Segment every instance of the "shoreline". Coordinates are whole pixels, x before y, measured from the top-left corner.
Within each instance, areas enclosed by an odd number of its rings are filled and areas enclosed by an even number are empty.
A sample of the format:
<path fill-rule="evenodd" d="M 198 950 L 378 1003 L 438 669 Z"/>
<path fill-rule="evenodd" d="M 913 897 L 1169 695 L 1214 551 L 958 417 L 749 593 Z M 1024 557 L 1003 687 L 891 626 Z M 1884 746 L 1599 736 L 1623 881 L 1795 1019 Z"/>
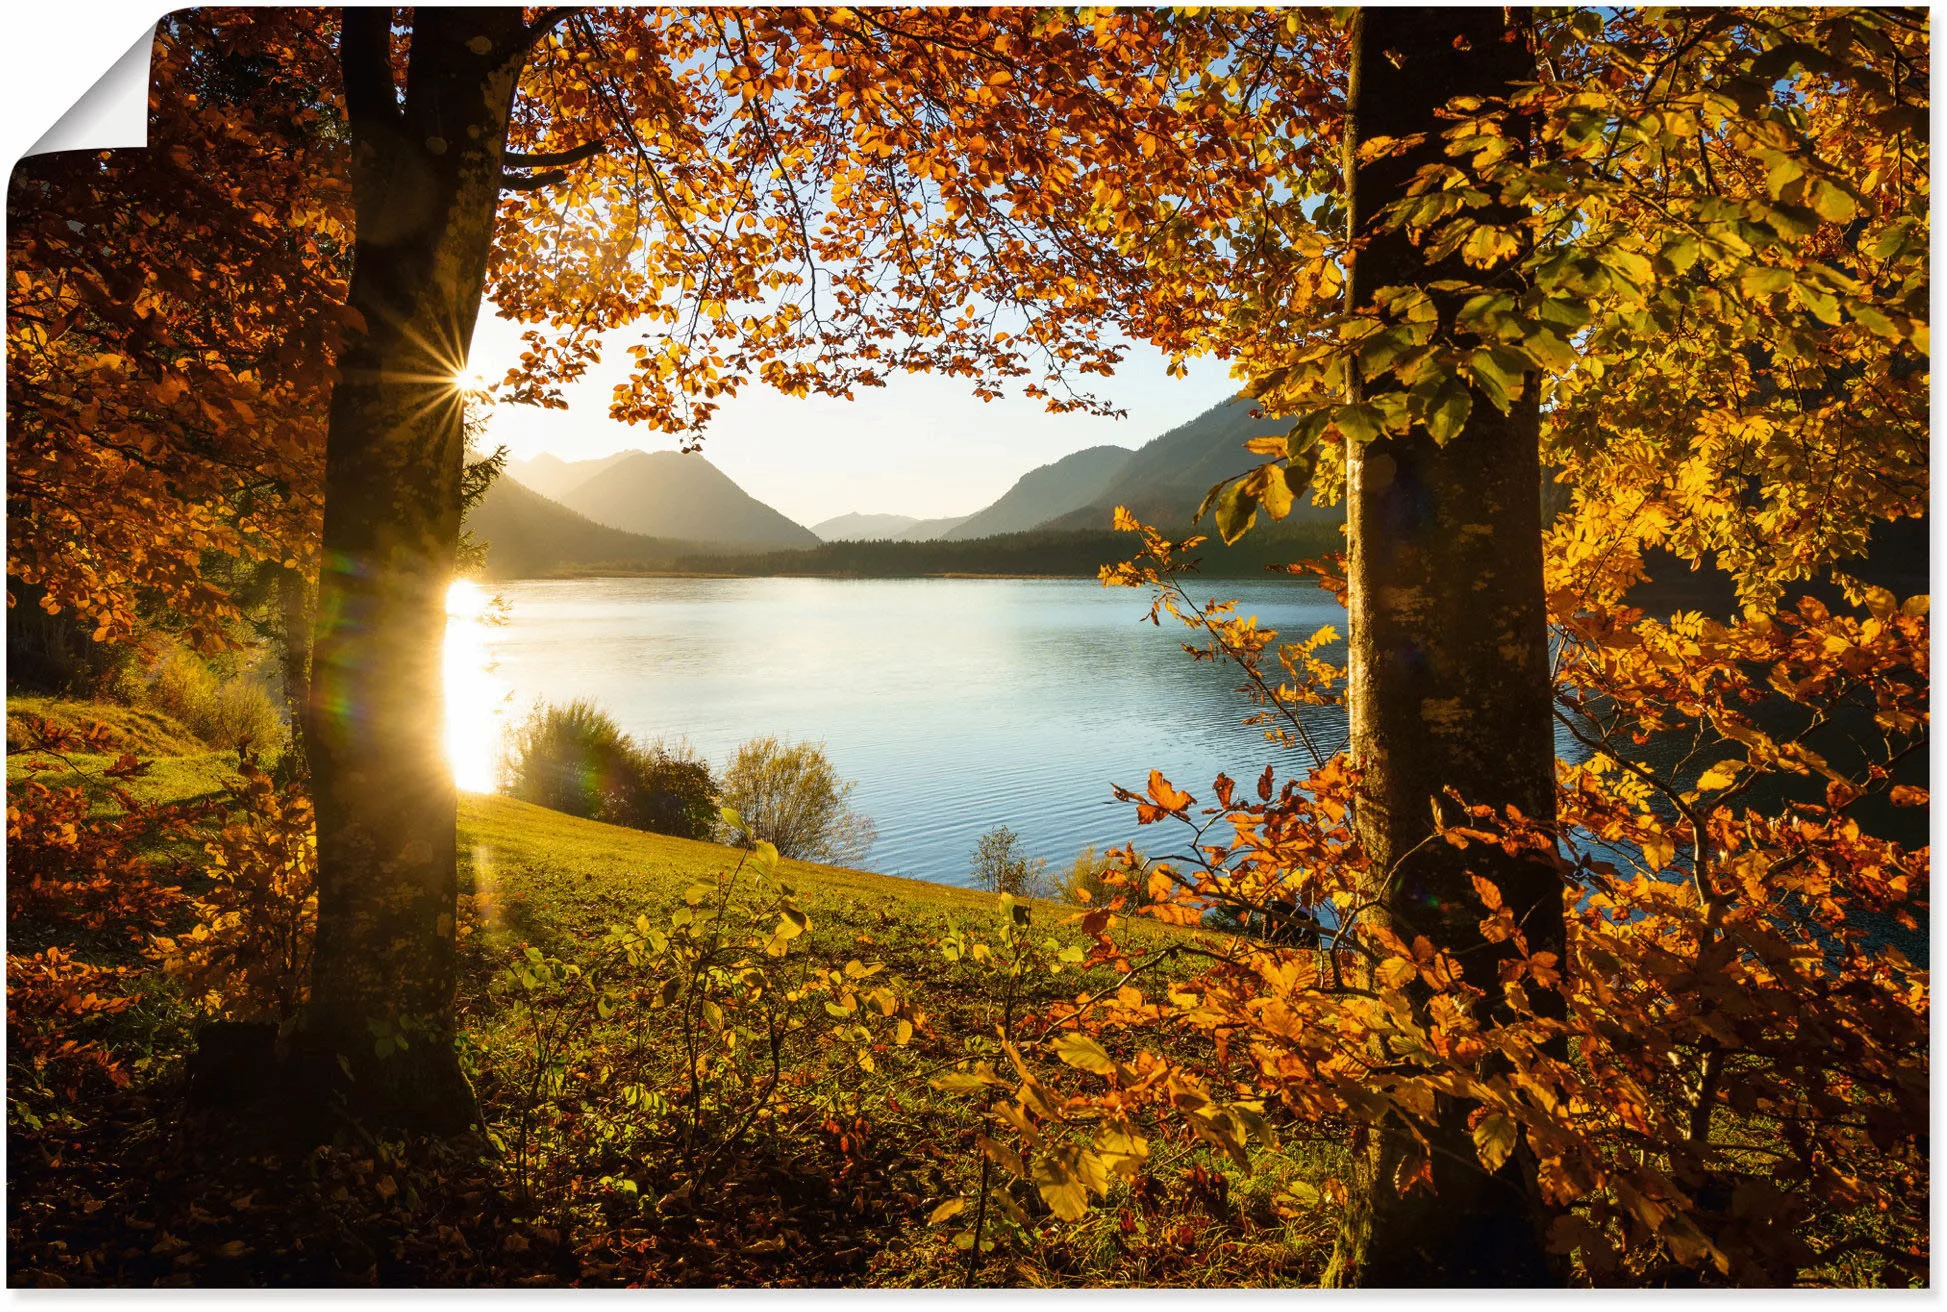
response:
<path fill-rule="evenodd" d="M 777 571 L 745 572 L 662 569 L 599 569 L 502 576 L 482 576 L 477 580 L 484 585 L 514 582 L 653 578 L 718 579 L 799 578 L 851 581 L 981 580 L 1057 580 L 1098 581 L 1099 576 L 1092 574 L 1050 572 L 970 571 L 949 571 L 891 574 L 842 571 Z M 1262 574 L 1198 574 L 1198 578 L 1231 581 L 1283 581 L 1316 587 L 1316 579 L 1285 574 L 1268 569 Z"/>

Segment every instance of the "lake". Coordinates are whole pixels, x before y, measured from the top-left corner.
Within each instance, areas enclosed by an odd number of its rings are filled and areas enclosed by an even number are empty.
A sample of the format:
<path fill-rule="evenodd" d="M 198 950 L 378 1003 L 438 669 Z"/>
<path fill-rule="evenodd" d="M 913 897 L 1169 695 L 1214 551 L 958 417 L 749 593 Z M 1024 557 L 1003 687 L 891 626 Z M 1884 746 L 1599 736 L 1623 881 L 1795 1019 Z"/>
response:
<path fill-rule="evenodd" d="M 1020 834 L 1027 852 L 1063 867 L 1083 848 L 1135 841 L 1151 853 L 1181 847 L 1174 833 L 1135 825 L 1133 807 L 1113 801 L 1112 783 L 1141 791 L 1153 767 L 1203 802 L 1218 771 L 1248 783 L 1271 763 L 1283 774 L 1302 774 L 1307 758 L 1274 746 L 1240 722 L 1252 710 L 1234 667 L 1194 661 L 1179 646 L 1191 633 L 1164 616 L 1160 629 L 1147 623 L 1148 594 L 1075 579 L 943 579 L 909 580 L 611 578 L 523 581 L 494 585 L 510 607 L 505 625 L 482 627 L 459 605 L 448 648 L 451 750 L 462 787 L 489 789 L 499 727 L 538 700 L 593 699 L 639 740 L 687 738 L 718 770 L 752 736 L 823 742 L 840 775 L 858 784 L 850 802 L 875 822 L 879 838 L 864 865 L 887 874 L 966 884 L 977 837 L 1002 823 Z M 1294 639 L 1329 623 L 1344 635 L 1345 611 L 1315 585 L 1301 580 L 1211 580 L 1194 591 L 1240 599 L 1240 611 Z M 1344 712 L 1321 707 L 1307 713 L 1314 740 L 1327 753 L 1344 743 Z"/>

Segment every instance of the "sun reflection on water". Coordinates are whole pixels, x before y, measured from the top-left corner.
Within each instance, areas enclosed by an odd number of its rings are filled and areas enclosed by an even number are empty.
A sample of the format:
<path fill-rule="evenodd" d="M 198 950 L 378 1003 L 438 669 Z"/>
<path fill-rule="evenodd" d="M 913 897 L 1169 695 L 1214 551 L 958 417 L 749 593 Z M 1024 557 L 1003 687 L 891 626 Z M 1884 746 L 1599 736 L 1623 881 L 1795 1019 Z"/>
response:
<path fill-rule="evenodd" d="M 472 792 L 492 792 L 496 784 L 496 768 L 501 728 L 512 690 L 495 675 L 487 638 L 496 618 L 491 594 L 469 579 L 455 579 L 447 593 L 447 624 L 444 644 L 445 744 L 457 788 Z"/>

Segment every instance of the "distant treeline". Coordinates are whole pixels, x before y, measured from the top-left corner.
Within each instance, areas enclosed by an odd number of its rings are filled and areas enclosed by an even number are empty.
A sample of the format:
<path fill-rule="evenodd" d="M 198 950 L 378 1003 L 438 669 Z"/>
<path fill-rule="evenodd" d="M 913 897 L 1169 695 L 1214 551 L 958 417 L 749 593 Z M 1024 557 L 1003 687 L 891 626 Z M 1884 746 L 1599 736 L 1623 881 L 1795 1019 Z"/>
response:
<path fill-rule="evenodd" d="M 1138 548 L 1136 535 L 1105 530 L 1067 531 L 1037 530 L 963 541 L 840 541 L 813 548 L 738 555 L 702 554 L 681 556 L 672 567 L 679 572 L 753 576 L 790 575 L 895 578 L 959 574 L 1093 577 L 1101 566 L 1129 559 Z M 1242 577 L 1262 574 L 1267 567 L 1341 550 L 1344 541 L 1337 524 L 1261 525 L 1234 546 L 1226 547 L 1213 536 L 1191 553 L 1205 576 Z"/>

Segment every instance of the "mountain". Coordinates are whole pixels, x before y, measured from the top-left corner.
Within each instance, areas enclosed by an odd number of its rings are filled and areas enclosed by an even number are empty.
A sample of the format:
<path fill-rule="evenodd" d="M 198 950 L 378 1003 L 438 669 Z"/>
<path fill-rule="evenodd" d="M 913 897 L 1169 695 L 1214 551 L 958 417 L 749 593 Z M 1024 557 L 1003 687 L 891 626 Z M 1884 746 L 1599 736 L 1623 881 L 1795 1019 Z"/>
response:
<path fill-rule="evenodd" d="M 1093 504 L 1135 455 L 1123 447 L 1107 445 L 1084 449 L 1027 472 L 998 500 L 939 537 L 948 540 L 964 540 L 1029 530 L 1070 511 Z"/>
<path fill-rule="evenodd" d="M 811 531 L 823 541 L 854 541 L 898 539 L 920 522 L 915 517 L 893 514 L 867 514 L 854 512 L 831 518 L 811 526 Z"/>
<path fill-rule="evenodd" d="M 465 525 L 475 538 L 487 543 L 486 575 L 495 579 L 527 577 L 598 566 L 640 570 L 666 568 L 678 555 L 698 551 L 697 544 L 650 538 L 601 525 L 545 497 L 516 479 L 504 477 L 496 479 L 480 502 L 467 515 Z"/>
<path fill-rule="evenodd" d="M 566 461 L 548 452 L 526 461 L 513 460 L 508 462 L 505 472 L 541 495 L 556 500 L 594 475 L 630 456 L 643 453 L 635 450 L 625 450 L 603 458 L 575 461 Z"/>
<path fill-rule="evenodd" d="M 633 533 L 741 548 L 814 547 L 821 544 L 817 535 L 748 495 L 700 454 L 670 451 L 646 452 L 628 452 L 557 498 L 563 505 L 600 524 Z"/>
<path fill-rule="evenodd" d="M 812 532 L 825 542 L 850 541 L 891 541 L 908 542 L 929 541 L 948 536 L 951 530 L 967 521 L 967 516 L 925 519 L 893 514 L 864 514 L 854 512 L 823 521 L 812 527 Z"/>
<path fill-rule="evenodd" d="M 943 537 L 954 528 L 966 521 L 967 516 L 917 520 L 902 533 L 898 534 L 894 540 L 912 542 L 936 540 Z"/>
<path fill-rule="evenodd" d="M 1261 463 L 1263 458 L 1246 451 L 1243 444 L 1252 437 L 1279 434 L 1290 428 L 1290 419 L 1253 418 L 1254 400 L 1236 396 L 1141 446 L 1099 494 L 1081 508 L 1051 517 L 1037 527 L 1052 529 L 1096 529 L 1106 527 L 1114 506 L 1125 505 L 1146 522 L 1171 527 L 1185 526 L 1211 486 Z M 1313 507 L 1308 495 L 1299 498 L 1286 522 L 1336 522 L 1343 518 L 1343 507 Z"/>

